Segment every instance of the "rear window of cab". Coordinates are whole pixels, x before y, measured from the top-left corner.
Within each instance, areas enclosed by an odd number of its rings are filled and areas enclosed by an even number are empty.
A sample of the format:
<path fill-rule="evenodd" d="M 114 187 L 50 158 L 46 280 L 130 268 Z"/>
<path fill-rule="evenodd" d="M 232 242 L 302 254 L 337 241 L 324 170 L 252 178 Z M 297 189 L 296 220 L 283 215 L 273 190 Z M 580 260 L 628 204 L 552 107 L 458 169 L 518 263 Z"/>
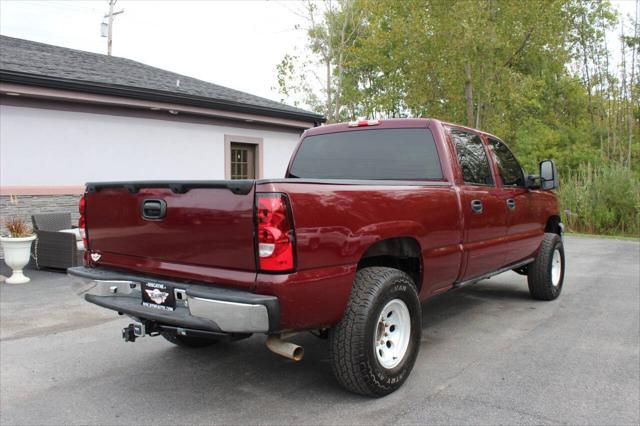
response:
<path fill-rule="evenodd" d="M 443 176 L 439 158 L 434 139 L 430 130 L 422 128 L 412 128 L 408 129 L 376 129 L 325 134 L 309 136 L 303 140 L 293 161 L 290 171 L 290 177 L 328 179 L 396 180 L 441 180 Z"/>

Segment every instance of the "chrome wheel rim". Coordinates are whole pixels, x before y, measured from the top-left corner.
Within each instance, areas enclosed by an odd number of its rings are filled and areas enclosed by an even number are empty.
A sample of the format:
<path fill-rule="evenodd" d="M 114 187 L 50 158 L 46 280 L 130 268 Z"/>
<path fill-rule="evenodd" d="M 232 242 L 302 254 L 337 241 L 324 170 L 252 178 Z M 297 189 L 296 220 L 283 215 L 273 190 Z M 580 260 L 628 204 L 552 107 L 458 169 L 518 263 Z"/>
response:
<path fill-rule="evenodd" d="M 561 277 L 562 268 L 562 264 L 560 251 L 557 248 L 553 253 L 552 259 L 551 272 L 552 285 L 555 287 L 559 286 Z"/>
<path fill-rule="evenodd" d="M 407 306 L 401 299 L 393 299 L 385 305 L 380 314 L 374 337 L 374 348 L 377 359 L 381 366 L 387 369 L 395 368 L 404 358 L 406 354 L 410 339 L 411 327 L 410 314 Z"/>

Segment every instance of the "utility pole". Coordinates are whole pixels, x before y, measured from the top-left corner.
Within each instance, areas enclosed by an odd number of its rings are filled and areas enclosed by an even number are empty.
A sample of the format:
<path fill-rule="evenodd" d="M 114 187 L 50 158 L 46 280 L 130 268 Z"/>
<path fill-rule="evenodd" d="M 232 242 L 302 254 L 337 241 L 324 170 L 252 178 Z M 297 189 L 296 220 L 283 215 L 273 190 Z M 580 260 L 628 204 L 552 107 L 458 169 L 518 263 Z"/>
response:
<path fill-rule="evenodd" d="M 114 7 L 117 1 L 118 0 L 109 0 L 109 10 L 108 14 L 104 14 L 104 19 L 108 18 L 108 25 L 107 23 L 108 29 L 108 55 L 111 56 L 112 54 L 112 50 L 113 28 L 113 22 L 114 16 L 120 14 L 124 13 L 124 9 L 114 12 Z"/>

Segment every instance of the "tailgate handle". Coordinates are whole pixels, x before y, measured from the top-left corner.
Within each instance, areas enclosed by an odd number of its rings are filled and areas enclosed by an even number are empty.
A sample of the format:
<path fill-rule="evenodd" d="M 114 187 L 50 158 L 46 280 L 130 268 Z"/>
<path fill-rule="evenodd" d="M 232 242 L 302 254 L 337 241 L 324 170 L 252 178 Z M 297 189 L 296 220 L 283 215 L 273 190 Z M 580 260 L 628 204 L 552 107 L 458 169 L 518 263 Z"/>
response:
<path fill-rule="evenodd" d="M 142 205 L 141 212 L 143 218 L 149 220 L 156 220 L 164 218 L 166 214 L 166 202 L 163 200 L 159 200 L 149 199 L 144 201 Z"/>

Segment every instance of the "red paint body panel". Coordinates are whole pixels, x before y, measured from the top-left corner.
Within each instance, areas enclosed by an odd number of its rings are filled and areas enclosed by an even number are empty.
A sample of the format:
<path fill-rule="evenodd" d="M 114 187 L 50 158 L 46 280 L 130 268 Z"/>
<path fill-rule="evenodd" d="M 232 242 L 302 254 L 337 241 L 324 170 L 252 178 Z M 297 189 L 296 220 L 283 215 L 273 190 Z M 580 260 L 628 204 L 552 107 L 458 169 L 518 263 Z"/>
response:
<path fill-rule="evenodd" d="M 448 289 L 456 282 L 474 278 L 535 255 L 550 217 L 558 215 L 558 201 L 553 193 L 536 190 L 502 187 L 493 159 L 489 156 L 496 186 L 465 186 L 453 145 L 447 133 L 449 125 L 430 119 L 381 120 L 378 126 L 350 128 L 345 123 L 308 129 L 302 137 L 321 134 L 394 128 L 423 128 L 433 134 L 444 178 L 439 181 L 327 181 L 295 178 L 256 181 L 249 194 L 240 195 L 223 188 L 200 188 L 177 194 L 168 189 L 141 188 L 136 194 L 122 189 L 105 189 L 87 194 L 87 230 L 91 250 L 101 253 L 100 265 L 164 276 L 243 288 L 262 294 L 278 296 L 280 306 L 280 328 L 284 330 L 329 327 L 339 321 L 347 304 L 358 263 L 367 249 L 378 242 L 394 238 L 412 238 L 421 252 L 420 298 L 424 299 Z M 291 208 L 296 245 L 296 271 L 285 275 L 256 272 L 254 207 L 255 192 L 281 192 L 287 195 Z M 147 199 L 163 199 L 167 205 L 167 217 L 157 221 L 144 220 L 140 214 L 141 203 Z M 482 216 L 471 212 L 470 201 L 481 198 L 485 210 Z M 505 202 L 514 198 L 519 209 L 508 211 Z M 483 138 L 486 145 L 486 134 L 470 129 Z"/>
<path fill-rule="evenodd" d="M 253 215 L 254 193 L 246 195 L 237 195 L 226 189 L 193 189 L 183 194 L 177 194 L 168 189 L 143 189 L 133 194 L 123 187 L 86 193 L 86 216 L 90 250 L 101 253 L 100 265 L 144 271 L 158 275 L 165 275 L 208 282 L 231 284 L 252 288 L 255 280 L 255 263 L 253 229 Z M 161 220 L 144 220 L 140 214 L 143 200 L 165 200 L 167 208 L 166 216 Z"/>
<path fill-rule="evenodd" d="M 466 280 L 483 274 L 489 271 L 496 270 L 505 264 L 505 239 L 507 230 L 506 215 L 506 204 L 492 192 L 491 188 L 480 186 L 471 186 L 463 185 L 461 189 L 464 220 L 464 237 L 465 259 L 466 265 L 461 280 Z M 480 200 L 483 204 L 484 211 L 481 215 L 474 212 L 470 208 L 472 200 Z"/>
<path fill-rule="evenodd" d="M 432 272 L 423 275 L 421 286 L 421 295 L 428 296 L 433 288 L 453 283 L 457 278 L 462 254 L 460 245 L 462 228 L 458 211 L 457 193 L 452 186 L 430 186 L 426 183 L 413 186 L 362 185 L 305 183 L 304 179 L 298 179 L 299 182 L 268 183 L 257 186 L 259 192 L 272 191 L 288 193 L 291 202 L 297 238 L 298 270 L 302 271 L 330 266 L 356 266 L 366 249 L 378 241 L 399 237 L 411 237 L 417 241 L 422 251 L 424 269 Z"/>
<path fill-rule="evenodd" d="M 338 322 L 342 316 L 347 304 L 351 289 L 351 284 L 356 271 L 356 265 L 349 266 L 333 266 L 301 271 L 291 274 L 282 275 L 272 274 L 258 274 L 256 292 L 260 294 L 277 296 L 280 304 L 280 325 L 282 330 L 298 330 L 328 327 Z"/>

